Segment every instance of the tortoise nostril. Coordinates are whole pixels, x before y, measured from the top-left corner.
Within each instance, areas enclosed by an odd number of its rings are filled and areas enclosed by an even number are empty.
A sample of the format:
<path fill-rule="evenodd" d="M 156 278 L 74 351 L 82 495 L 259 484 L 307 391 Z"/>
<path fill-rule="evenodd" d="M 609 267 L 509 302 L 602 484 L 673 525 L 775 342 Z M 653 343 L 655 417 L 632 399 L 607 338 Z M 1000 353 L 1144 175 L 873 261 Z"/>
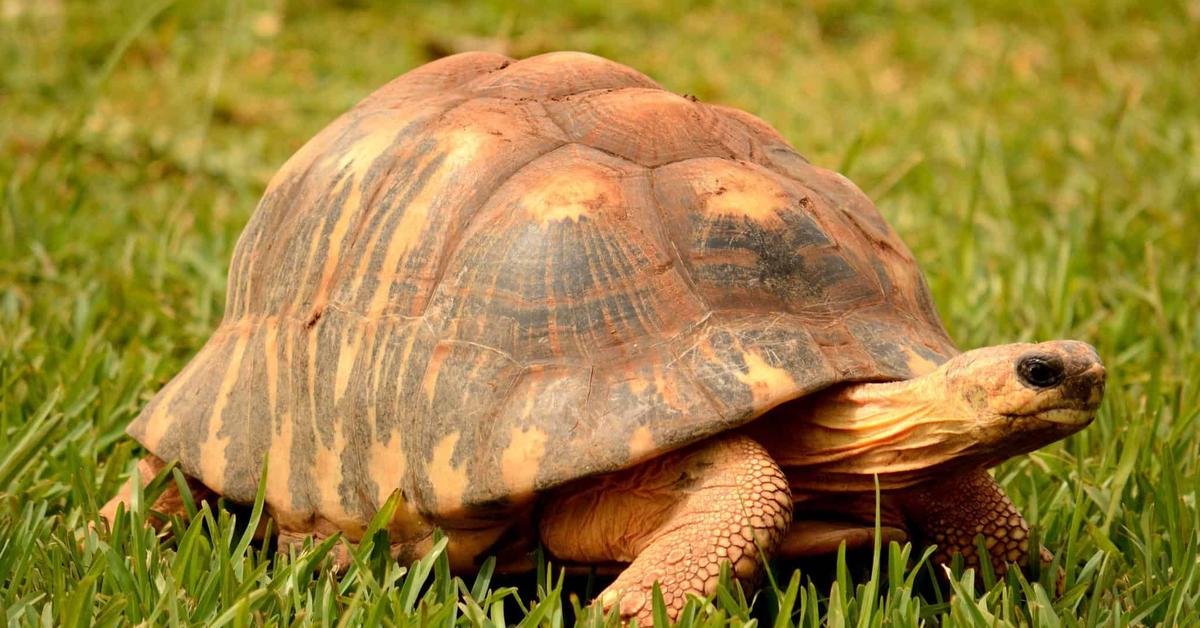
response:
<path fill-rule="evenodd" d="M 1094 365 L 1085 372 L 1086 380 L 1092 389 L 1089 395 L 1089 399 L 1094 398 L 1097 404 L 1103 396 L 1106 385 L 1106 371 L 1100 364 Z"/>
<path fill-rule="evenodd" d="M 1106 371 L 1102 365 L 1096 364 L 1086 370 L 1083 374 L 1087 380 L 1102 388 L 1105 384 L 1106 380 Z"/>
<path fill-rule="evenodd" d="M 1033 354 L 1022 356 L 1016 364 L 1016 372 L 1022 383 L 1028 386 L 1041 389 L 1054 387 L 1060 384 L 1065 376 L 1065 368 L 1061 359 L 1056 356 L 1043 354 Z"/>

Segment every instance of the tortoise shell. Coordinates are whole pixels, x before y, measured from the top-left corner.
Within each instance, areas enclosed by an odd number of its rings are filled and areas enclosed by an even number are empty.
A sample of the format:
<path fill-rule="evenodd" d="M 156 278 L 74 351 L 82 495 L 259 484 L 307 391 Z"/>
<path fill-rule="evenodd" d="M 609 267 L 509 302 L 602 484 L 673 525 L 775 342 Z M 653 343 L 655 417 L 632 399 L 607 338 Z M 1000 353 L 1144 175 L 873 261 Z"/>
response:
<path fill-rule="evenodd" d="M 746 423 L 784 402 L 842 382 L 906 379 L 957 352 L 940 323 L 920 270 L 904 245 L 861 191 L 839 174 L 811 165 L 768 125 L 749 114 L 670 93 L 631 68 L 583 53 L 554 53 L 517 61 L 493 54 L 467 53 L 423 65 L 380 88 L 309 141 L 272 180 L 232 255 L 225 319 L 199 353 L 146 407 L 128 431 L 150 450 L 234 501 L 253 500 L 264 459 L 268 461 L 267 501 L 275 512 L 322 516 L 345 529 L 362 526 L 397 489 L 421 514 L 440 520 L 502 515 L 540 492 L 584 476 L 615 470 Z"/>

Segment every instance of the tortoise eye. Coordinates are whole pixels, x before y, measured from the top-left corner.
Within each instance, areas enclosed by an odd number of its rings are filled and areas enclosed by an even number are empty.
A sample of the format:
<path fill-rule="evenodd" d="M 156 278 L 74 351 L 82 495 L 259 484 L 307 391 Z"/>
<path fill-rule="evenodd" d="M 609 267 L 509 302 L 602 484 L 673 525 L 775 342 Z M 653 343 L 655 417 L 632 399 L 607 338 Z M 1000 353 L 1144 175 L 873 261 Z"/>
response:
<path fill-rule="evenodd" d="M 1035 388 L 1051 388 L 1061 383 L 1065 377 L 1065 368 L 1061 360 L 1056 356 L 1040 354 L 1025 355 L 1019 359 L 1016 366 L 1016 371 L 1019 378 L 1025 385 Z"/>

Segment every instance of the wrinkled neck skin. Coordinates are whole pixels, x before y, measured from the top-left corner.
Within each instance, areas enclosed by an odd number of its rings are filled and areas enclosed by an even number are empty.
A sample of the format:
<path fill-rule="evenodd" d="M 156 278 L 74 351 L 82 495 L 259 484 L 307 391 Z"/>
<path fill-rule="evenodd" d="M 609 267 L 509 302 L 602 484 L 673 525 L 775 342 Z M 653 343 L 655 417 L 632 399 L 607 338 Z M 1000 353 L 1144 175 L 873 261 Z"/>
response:
<path fill-rule="evenodd" d="M 876 474 L 883 490 L 903 488 L 944 475 L 949 469 L 985 465 L 991 457 L 981 451 L 969 416 L 954 401 L 938 394 L 940 370 L 920 378 L 901 382 L 853 384 L 783 405 L 750 426 L 752 432 L 788 472 L 793 494 L 874 491 Z"/>

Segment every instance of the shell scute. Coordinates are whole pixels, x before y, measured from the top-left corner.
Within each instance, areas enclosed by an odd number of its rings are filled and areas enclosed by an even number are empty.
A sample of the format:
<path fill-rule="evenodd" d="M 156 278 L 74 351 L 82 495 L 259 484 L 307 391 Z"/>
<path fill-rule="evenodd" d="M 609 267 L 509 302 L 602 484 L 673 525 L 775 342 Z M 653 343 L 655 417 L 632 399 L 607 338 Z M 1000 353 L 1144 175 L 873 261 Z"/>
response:
<path fill-rule="evenodd" d="M 707 105 L 718 113 L 729 129 L 725 133 L 731 138 L 742 138 L 742 143 L 747 145 L 752 160 L 790 178 L 797 172 L 802 172 L 810 165 L 807 159 L 799 153 L 771 126 L 755 115 L 736 109 L 719 105 Z"/>
<path fill-rule="evenodd" d="M 378 89 L 358 104 L 356 108 L 368 108 L 373 106 L 394 107 L 398 104 L 423 97 L 431 93 L 452 91 L 464 85 L 502 70 L 513 64 L 515 60 L 499 54 L 484 52 L 466 52 L 441 58 L 421 66 L 398 77 Z"/>
<path fill-rule="evenodd" d="M 510 98 L 532 98 L 548 100 L 595 90 L 631 88 L 661 88 L 651 79 L 631 68 L 594 55 L 578 52 L 553 52 L 517 61 L 499 71 L 479 77 L 467 85 L 473 93 Z"/>
<path fill-rule="evenodd" d="M 874 281 L 862 281 L 862 273 L 871 267 L 855 245 L 845 220 L 838 216 L 828 217 L 829 209 L 816 193 L 757 164 L 719 159 L 694 159 L 655 170 L 655 190 L 667 224 L 698 290 L 713 307 L 759 307 L 809 315 L 816 319 L 836 317 L 863 304 L 872 304 L 886 298 Z"/>
<path fill-rule="evenodd" d="M 656 167 L 684 159 L 706 156 L 723 157 L 737 156 L 723 138 L 720 118 L 707 107 L 683 97 L 657 88 L 629 88 L 590 92 L 548 103 L 547 108 L 554 120 L 572 140 L 647 167 Z"/>
<path fill-rule="evenodd" d="M 589 359 L 611 351 L 630 353 L 639 339 L 672 333 L 683 322 L 702 316 L 706 310 L 674 267 L 669 242 L 663 239 L 654 216 L 643 209 L 652 202 L 648 175 L 641 167 L 574 143 L 547 154 L 511 177 L 481 211 L 476 226 L 457 243 L 429 309 L 429 319 L 439 333 L 447 333 L 451 324 L 457 337 L 498 348 L 529 362 Z"/>

